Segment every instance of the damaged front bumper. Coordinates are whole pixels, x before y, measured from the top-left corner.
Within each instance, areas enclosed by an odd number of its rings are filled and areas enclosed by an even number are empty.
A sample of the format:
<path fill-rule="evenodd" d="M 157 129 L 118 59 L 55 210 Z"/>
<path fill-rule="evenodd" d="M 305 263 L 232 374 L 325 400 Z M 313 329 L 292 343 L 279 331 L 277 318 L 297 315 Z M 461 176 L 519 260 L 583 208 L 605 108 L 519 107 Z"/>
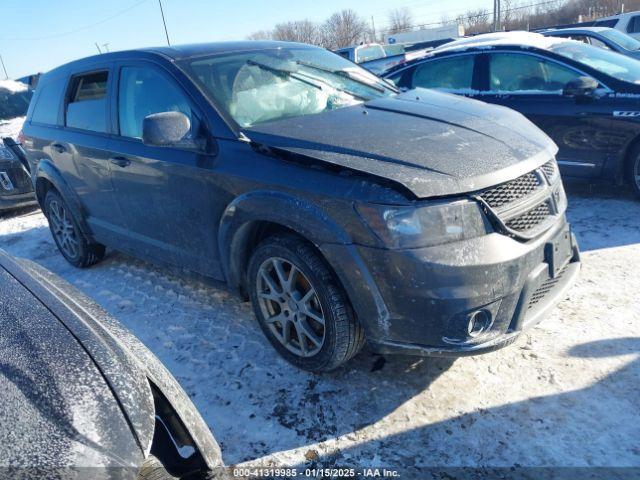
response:
<path fill-rule="evenodd" d="M 324 245 L 323 251 L 342 279 L 372 348 L 379 353 L 398 353 L 428 356 L 462 356 L 489 352 L 513 343 L 521 332 L 539 323 L 564 297 L 576 279 L 581 266 L 578 245 L 563 215 L 560 221 L 539 238 L 523 243 L 500 233 L 495 233 L 457 243 L 425 248 L 402 250 L 387 250 L 356 246 Z"/>

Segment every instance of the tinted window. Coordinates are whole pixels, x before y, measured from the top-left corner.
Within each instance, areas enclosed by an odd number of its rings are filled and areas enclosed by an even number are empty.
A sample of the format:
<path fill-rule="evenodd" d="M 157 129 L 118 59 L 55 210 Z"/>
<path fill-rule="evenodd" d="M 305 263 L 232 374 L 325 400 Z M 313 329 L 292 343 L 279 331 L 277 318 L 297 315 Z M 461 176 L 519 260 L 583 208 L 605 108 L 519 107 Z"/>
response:
<path fill-rule="evenodd" d="M 571 69 L 537 56 L 522 54 L 506 54 L 494 54 L 490 56 L 490 90 L 501 92 L 535 91 L 552 92 L 561 92 L 567 83 L 578 78 L 580 74 Z"/>
<path fill-rule="evenodd" d="M 609 50 L 599 49 L 595 47 L 574 42 L 565 42 L 550 46 L 550 50 L 553 52 L 571 59 L 611 76 L 619 80 L 632 83 L 636 83 L 640 81 L 640 62 L 634 59 Z"/>
<path fill-rule="evenodd" d="M 607 20 L 596 21 L 593 26 L 614 28 L 617 24 L 619 20 L 617 19 L 611 19 Z"/>
<path fill-rule="evenodd" d="M 151 114 L 172 111 L 182 112 L 191 119 L 192 113 L 188 102 L 180 89 L 158 72 L 150 68 L 138 67 L 126 67 L 121 70 L 119 93 L 119 118 L 120 134 L 125 137 L 142 138 L 142 126 L 144 118 Z"/>
<path fill-rule="evenodd" d="M 474 61 L 475 56 L 471 55 L 461 55 L 427 62 L 417 66 L 413 74 L 412 85 L 414 87 L 433 88 L 447 90 L 468 90 L 472 88 Z"/>
<path fill-rule="evenodd" d="M 108 72 L 104 71 L 79 76 L 72 78 L 70 95 L 66 110 L 66 125 L 70 127 L 99 132 L 106 132 L 107 90 Z"/>
<path fill-rule="evenodd" d="M 640 31 L 640 16 L 633 16 L 635 17 L 631 18 L 627 26 L 627 32 L 630 33 L 639 33 Z"/>
<path fill-rule="evenodd" d="M 38 88 L 39 92 L 31 119 L 33 122 L 51 125 L 58 125 L 58 119 L 59 111 L 61 104 L 64 90 L 66 86 L 66 78 L 63 77 L 54 79 L 45 83 L 41 81 Z"/>

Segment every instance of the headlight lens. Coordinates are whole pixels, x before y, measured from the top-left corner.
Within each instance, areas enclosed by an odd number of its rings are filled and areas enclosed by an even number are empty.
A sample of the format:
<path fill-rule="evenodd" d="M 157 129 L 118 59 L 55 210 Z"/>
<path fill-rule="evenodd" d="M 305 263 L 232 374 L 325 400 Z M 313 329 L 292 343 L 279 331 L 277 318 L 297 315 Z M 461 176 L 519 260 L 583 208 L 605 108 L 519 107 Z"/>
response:
<path fill-rule="evenodd" d="M 386 246 L 393 248 L 415 248 L 433 246 L 477 237 L 486 234 L 490 228 L 478 203 L 465 199 L 453 201 L 431 202 L 425 204 L 412 206 L 392 206 L 369 204 L 357 204 L 356 209 L 365 222 Z"/>

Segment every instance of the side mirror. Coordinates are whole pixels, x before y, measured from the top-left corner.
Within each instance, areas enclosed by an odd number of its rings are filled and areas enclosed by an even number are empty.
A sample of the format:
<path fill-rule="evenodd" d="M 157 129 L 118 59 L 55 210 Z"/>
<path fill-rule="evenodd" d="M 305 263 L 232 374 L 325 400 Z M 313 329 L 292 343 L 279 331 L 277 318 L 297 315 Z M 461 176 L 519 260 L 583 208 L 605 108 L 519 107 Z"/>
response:
<path fill-rule="evenodd" d="M 191 123 L 188 117 L 180 112 L 171 111 L 148 115 L 143 119 L 142 140 L 145 145 L 160 147 L 195 147 L 195 142 L 189 139 L 185 139 L 191 128 Z"/>
<path fill-rule="evenodd" d="M 599 84 L 594 78 L 582 76 L 574 80 L 569 81 L 564 87 L 563 91 L 563 95 L 577 98 L 592 97 Z"/>

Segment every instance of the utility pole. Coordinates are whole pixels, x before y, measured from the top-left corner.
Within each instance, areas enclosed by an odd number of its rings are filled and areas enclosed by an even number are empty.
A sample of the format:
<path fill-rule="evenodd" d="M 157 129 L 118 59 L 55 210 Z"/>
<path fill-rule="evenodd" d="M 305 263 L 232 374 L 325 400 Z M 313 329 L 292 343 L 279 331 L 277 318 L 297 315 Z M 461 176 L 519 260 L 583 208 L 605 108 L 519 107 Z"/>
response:
<path fill-rule="evenodd" d="M 493 12 L 494 22 L 493 31 L 497 31 L 501 30 L 501 0 L 494 0 L 494 10 Z"/>
<path fill-rule="evenodd" d="M 374 43 L 377 42 L 376 30 L 375 27 L 374 17 L 372 16 L 371 15 L 372 31 L 373 41 Z"/>
<path fill-rule="evenodd" d="M 1 54 L 0 57 L 0 62 L 2 66 L 5 75 L 5 79 L 9 79 L 7 71 L 3 60 Z"/>
<path fill-rule="evenodd" d="M 166 37 L 168 47 L 169 46 L 171 45 L 170 42 L 167 28 L 164 14 L 163 10 L 162 1 L 160 0 L 158 0 L 159 5 L 163 23 Z"/>

